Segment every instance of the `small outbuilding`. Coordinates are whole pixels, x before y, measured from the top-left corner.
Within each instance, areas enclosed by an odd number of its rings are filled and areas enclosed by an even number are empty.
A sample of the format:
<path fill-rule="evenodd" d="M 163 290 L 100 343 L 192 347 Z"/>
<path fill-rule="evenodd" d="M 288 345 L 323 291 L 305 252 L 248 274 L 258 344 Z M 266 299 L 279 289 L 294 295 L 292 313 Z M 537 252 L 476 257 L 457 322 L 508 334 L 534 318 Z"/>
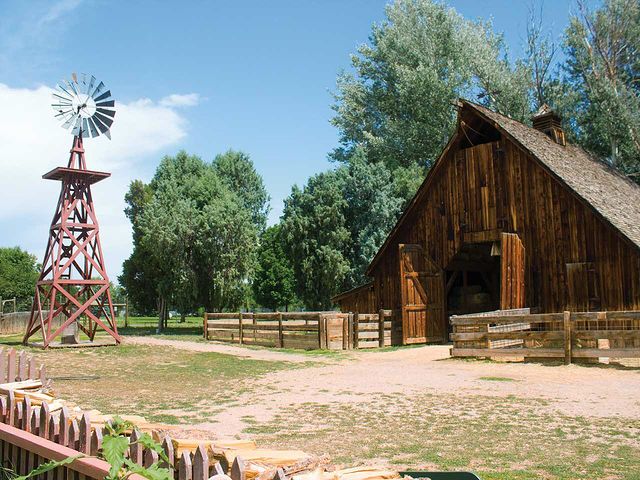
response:
<path fill-rule="evenodd" d="M 527 307 L 540 313 L 570 311 L 640 310 L 640 187 L 607 164 L 577 146 L 566 143 L 560 118 L 545 106 L 534 117 L 531 127 L 468 101 L 460 101 L 456 131 L 367 269 L 372 282 L 336 296 L 334 300 L 344 312 L 374 313 L 380 309 L 394 310 L 393 344 L 404 344 L 448 341 L 450 315 Z"/>

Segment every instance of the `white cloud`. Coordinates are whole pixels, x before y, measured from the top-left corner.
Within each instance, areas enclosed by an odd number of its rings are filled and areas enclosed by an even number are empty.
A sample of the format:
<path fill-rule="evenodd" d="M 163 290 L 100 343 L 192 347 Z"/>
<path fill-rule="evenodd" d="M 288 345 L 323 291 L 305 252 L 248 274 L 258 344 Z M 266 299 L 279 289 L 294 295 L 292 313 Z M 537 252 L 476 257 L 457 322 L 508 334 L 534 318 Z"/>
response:
<path fill-rule="evenodd" d="M 165 97 L 160 100 L 159 105 L 166 107 L 185 107 L 194 106 L 198 104 L 201 100 L 199 94 L 195 93 L 188 94 L 173 94 Z"/>
<path fill-rule="evenodd" d="M 60 0 L 60 1 L 53 3 L 49 8 L 35 23 L 37 27 L 41 28 L 56 21 L 65 14 L 69 13 L 77 8 L 82 2 L 82 0 Z"/>
<path fill-rule="evenodd" d="M 60 186 L 58 182 L 41 180 L 42 174 L 58 166 L 66 165 L 73 138 L 54 118 L 51 106 L 51 89 L 44 86 L 34 89 L 18 89 L 0 83 L 0 207 L 0 245 L 20 245 L 40 257 L 44 250 L 47 230 L 52 216 Z M 110 276 L 114 281 L 131 249 L 131 239 L 129 222 L 124 215 L 124 196 L 129 184 L 145 167 L 145 160 L 157 161 L 159 152 L 177 143 L 186 136 L 186 119 L 174 109 L 148 99 L 141 99 L 128 103 L 116 103 L 116 115 L 112 130 L 112 141 L 102 136 L 84 141 L 88 168 L 112 172 L 112 177 L 94 185 L 93 192 L 97 214 L 101 224 L 102 242 Z"/>

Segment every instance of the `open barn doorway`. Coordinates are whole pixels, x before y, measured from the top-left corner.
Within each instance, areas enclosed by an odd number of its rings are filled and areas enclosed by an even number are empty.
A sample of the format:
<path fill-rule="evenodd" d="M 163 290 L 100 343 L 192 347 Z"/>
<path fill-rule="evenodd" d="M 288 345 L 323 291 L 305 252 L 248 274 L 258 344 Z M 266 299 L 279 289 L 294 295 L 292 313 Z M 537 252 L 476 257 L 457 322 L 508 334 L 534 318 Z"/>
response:
<path fill-rule="evenodd" d="M 445 290 L 447 302 L 447 310 L 448 316 L 490 311 L 498 309 L 500 304 L 500 273 L 501 267 L 500 248 L 494 243 L 477 243 L 463 245 L 453 258 L 445 270 L 446 274 L 446 285 Z"/>

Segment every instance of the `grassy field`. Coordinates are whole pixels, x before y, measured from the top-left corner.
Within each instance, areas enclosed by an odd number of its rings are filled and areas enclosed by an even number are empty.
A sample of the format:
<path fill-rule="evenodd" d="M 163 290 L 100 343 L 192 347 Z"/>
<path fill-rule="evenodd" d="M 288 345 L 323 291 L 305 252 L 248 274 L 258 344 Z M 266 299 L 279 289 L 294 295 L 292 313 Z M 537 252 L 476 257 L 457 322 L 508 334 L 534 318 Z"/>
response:
<path fill-rule="evenodd" d="M 240 423 L 239 436 L 255 438 L 260 445 L 275 448 L 296 448 L 319 454 L 326 453 L 337 463 L 348 465 L 374 463 L 390 465 L 394 467 L 477 471 L 483 479 L 572 479 L 581 478 L 640 479 L 640 419 L 626 416 L 586 417 L 555 412 L 551 400 L 514 395 L 496 396 L 470 392 L 449 394 L 424 390 L 417 394 L 371 392 L 367 393 L 331 384 L 332 373 L 369 361 L 370 352 L 319 358 L 311 352 L 307 363 L 247 359 L 225 354 L 154 346 L 124 345 L 93 349 L 31 350 L 46 366 L 60 396 L 73 401 L 85 408 L 96 408 L 106 413 L 140 414 L 152 421 L 186 425 L 206 424 L 223 412 L 237 413 Z M 201 318 L 191 318 L 182 324 L 172 320 L 168 331 L 161 335 L 155 335 L 155 318 L 132 318 L 128 328 L 119 328 L 123 335 L 150 335 L 156 338 L 201 342 Z M 487 389 L 517 388 L 524 383 L 523 378 L 496 370 L 491 362 L 465 362 L 448 359 L 444 365 L 452 372 L 470 365 L 477 370 L 478 393 Z M 385 355 L 411 354 L 415 349 L 385 349 Z M 0 338 L 2 344 L 17 345 L 19 336 Z M 353 379 L 361 383 L 382 381 L 373 376 L 369 379 Z M 307 400 L 300 401 L 301 391 Z"/>

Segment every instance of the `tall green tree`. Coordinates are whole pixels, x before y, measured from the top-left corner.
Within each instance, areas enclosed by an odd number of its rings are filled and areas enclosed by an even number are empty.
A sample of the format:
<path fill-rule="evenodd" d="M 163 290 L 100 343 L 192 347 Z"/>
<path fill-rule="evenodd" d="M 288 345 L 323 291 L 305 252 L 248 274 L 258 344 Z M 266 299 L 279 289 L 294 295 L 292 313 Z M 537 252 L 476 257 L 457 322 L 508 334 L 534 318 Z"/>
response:
<path fill-rule="evenodd" d="M 295 291 L 295 279 L 292 265 L 283 245 L 282 228 L 279 224 L 267 228 L 261 237 L 256 271 L 253 283 L 253 289 L 256 301 L 261 305 L 275 311 L 282 307 L 287 311 L 290 305 L 296 300 Z"/>
<path fill-rule="evenodd" d="M 334 108 L 336 114 L 332 121 L 339 131 L 341 145 L 330 156 L 339 162 L 349 162 L 357 148 L 363 149 L 369 162 L 385 164 L 392 172 L 401 169 L 400 176 L 407 177 L 406 170 L 420 169 L 423 175 L 440 153 L 453 130 L 456 114 L 454 103 L 459 97 L 475 97 L 478 93 L 486 105 L 519 119 L 528 119 L 530 108 L 527 98 L 529 79 L 525 65 L 511 66 L 506 57 L 502 37 L 492 33 L 491 24 L 467 21 L 452 9 L 430 0 L 397 0 L 386 7 L 386 20 L 380 25 L 374 25 L 369 44 L 362 45 L 352 59 L 354 74 L 344 73 L 338 77 Z M 404 191 L 405 199 L 409 199 L 418 185 L 414 184 L 412 191 Z"/>
<path fill-rule="evenodd" d="M 292 262 L 296 283 L 296 292 L 308 309 L 323 310 L 331 308 L 331 297 L 340 290 L 350 270 L 348 258 L 348 249 L 350 234 L 346 226 L 344 211 L 346 204 L 343 194 L 345 179 L 345 170 L 344 168 L 314 175 L 303 188 L 293 187 L 291 195 L 285 201 L 284 211 L 282 219 L 282 230 L 287 252 Z"/>
<path fill-rule="evenodd" d="M 223 154 L 218 154 L 213 161 L 213 167 L 219 175 L 222 180 L 238 197 L 242 199 L 244 206 L 249 210 L 252 220 L 259 230 L 262 231 L 266 228 L 266 223 L 269 210 L 269 203 L 270 199 L 261 176 L 256 171 L 253 164 L 248 155 L 242 152 L 229 150 Z"/>
<path fill-rule="evenodd" d="M 39 275 L 39 266 L 35 256 L 17 247 L 2 247 L 0 250 L 0 299 L 9 299 L 16 298 L 16 306 L 18 310 L 26 310 L 30 309 L 35 291 L 35 285 Z"/>
<path fill-rule="evenodd" d="M 380 247 L 400 214 L 404 196 L 394 188 L 392 172 L 388 169 L 384 163 L 368 163 L 363 151 L 357 149 L 346 171 L 343 193 L 344 199 L 344 215 L 350 235 L 348 254 L 350 269 L 345 281 L 344 288 L 351 288 L 360 285 L 366 281 L 365 271 L 373 257 Z"/>
<path fill-rule="evenodd" d="M 591 12 L 582 1 L 578 2 L 580 12 L 572 18 L 565 34 L 565 42 L 567 85 L 565 89 L 572 93 L 568 98 L 560 97 L 560 105 L 569 126 L 573 128 L 577 141 L 586 148 L 609 160 L 612 165 L 640 180 L 640 4 L 635 0 L 605 0 L 597 10 Z"/>
<path fill-rule="evenodd" d="M 147 261 L 149 256 L 141 242 L 140 218 L 145 208 L 151 201 L 153 197 L 153 190 L 151 186 L 139 180 L 135 180 L 130 183 L 129 189 L 125 195 L 125 214 L 132 225 L 132 232 L 133 250 L 129 258 L 124 261 L 122 273 L 118 278 L 119 284 L 123 286 L 129 299 L 131 309 L 139 314 L 150 315 L 157 309 L 157 300 L 156 281 L 160 273 L 154 269 L 154 265 Z"/>
<path fill-rule="evenodd" d="M 133 292 L 140 287 L 139 295 L 149 295 L 149 288 L 153 288 L 153 295 L 159 315 L 159 329 L 165 321 L 169 306 L 176 308 L 183 314 L 202 306 L 211 311 L 219 311 L 226 308 L 237 308 L 243 303 L 254 268 L 260 226 L 247 202 L 232 188 L 228 172 L 185 152 L 179 152 L 176 156 L 163 158 L 150 184 L 132 183 L 127 198 L 127 214 L 132 221 L 134 233 L 134 251 L 125 266 L 121 282 L 134 298 Z M 249 160 L 241 171 L 255 171 Z"/>

